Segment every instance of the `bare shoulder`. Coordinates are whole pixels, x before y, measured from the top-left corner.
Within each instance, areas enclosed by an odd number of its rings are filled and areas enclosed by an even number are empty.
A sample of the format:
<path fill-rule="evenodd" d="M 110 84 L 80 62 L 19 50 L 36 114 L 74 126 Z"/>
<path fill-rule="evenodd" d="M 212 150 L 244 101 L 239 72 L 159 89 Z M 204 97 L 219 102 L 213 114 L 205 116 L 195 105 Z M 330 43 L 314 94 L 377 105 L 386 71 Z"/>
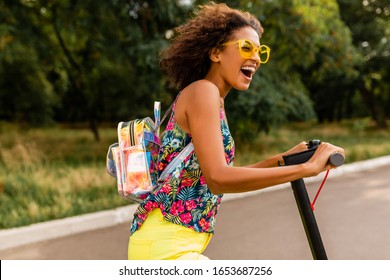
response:
<path fill-rule="evenodd" d="M 191 84 L 181 91 L 181 93 L 177 101 L 176 112 L 176 118 L 179 125 L 186 133 L 191 133 L 190 122 L 195 120 L 200 122 L 204 122 L 208 119 L 218 117 L 220 104 L 220 96 L 218 88 L 212 83 L 206 80 L 200 80 Z"/>
<path fill-rule="evenodd" d="M 220 100 L 220 96 L 219 91 L 215 84 L 209 81 L 205 80 L 200 80 L 191 84 L 182 90 L 181 96 L 178 98 L 183 100 L 179 102 L 182 103 L 188 109 L 197 109 L 216 105 L 214 104 L 219 104 Z"/>

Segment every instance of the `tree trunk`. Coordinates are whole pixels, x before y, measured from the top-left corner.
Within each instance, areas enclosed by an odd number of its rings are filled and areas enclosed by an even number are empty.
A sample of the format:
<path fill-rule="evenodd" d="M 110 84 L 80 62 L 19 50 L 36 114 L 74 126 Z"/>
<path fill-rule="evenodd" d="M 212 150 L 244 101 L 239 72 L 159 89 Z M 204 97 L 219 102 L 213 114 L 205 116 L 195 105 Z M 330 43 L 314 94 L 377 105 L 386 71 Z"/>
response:
<path fill-rule="evenodd" d="M 61 48 L 71 67 L 67 70 L 70 80 L 72 81 L 73 87 L 77 94 L 85 97 L 85 87 L 86 79 L 83 72 L 83 68 L 76 61 L 67 47 L 64 40 L 61 35 L 60 31 L 56 23 L 56 8 L 53 11 L 53 19 L 52 23 L 55 34 Z M 96 119 L 90 111 L 94 108 L 88 108 L 87 116 L 88 118 L 89 126 L 91 130 L 96 141 L 100 141 L 100 136 Z M 74 78 L 78 76 L 78 80 Z M 73 72 L 77 74 L 73 75 Z M 87 101 L 88 102 L 87 98 L 85 98 Z"/>
<path fill-rule="evenodd" d="M 385 117 L 385 113 L 379 105 L 378 107 L 377 101 L 373 93 L 366 88 L 363 83 L 364 82 L 361 82 L 359 88 L 360 93 L 362 97 L 362 99 L 368 108 L 370 112 L 373 119 L 378 127 L 383 128 L 387 128 L 386 118 Z"/>
<path fill-rule="evenodd" d="M 100 136 L 98 128 L 97 122 L 95 118 L 90 116 L 89 118 L 89 122 L 90 128 L 94 136 L 95 141 L 99 142 L 100 140 Z"/>

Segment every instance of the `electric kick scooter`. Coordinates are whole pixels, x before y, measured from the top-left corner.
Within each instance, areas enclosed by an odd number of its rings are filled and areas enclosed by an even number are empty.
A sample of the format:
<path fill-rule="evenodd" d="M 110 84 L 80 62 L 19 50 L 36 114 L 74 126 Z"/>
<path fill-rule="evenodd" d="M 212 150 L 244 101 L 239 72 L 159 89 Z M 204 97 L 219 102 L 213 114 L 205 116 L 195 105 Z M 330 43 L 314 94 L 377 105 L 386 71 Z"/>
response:
<path fill-rule="evenodd" d="M 291 184 L 299 211 L 309 244 L 312 254 L 314 260 L 328 260 L 326 253 L 321 237 L 307 191 L 303 178 L 298 180 L 292 181 Z M 288 155 L 283 157 L 285 165 L 294 165 L 303 163 L 309 160 L 312 156 L 321 142 L 320 140 L 311 140 L 308 144 L 308 150 L 301 152 Z M 330 156 L 328 163 L 334 166 L 341 166 L 344 162 L 344 156 L 339 153 L 335 153 Z"/>

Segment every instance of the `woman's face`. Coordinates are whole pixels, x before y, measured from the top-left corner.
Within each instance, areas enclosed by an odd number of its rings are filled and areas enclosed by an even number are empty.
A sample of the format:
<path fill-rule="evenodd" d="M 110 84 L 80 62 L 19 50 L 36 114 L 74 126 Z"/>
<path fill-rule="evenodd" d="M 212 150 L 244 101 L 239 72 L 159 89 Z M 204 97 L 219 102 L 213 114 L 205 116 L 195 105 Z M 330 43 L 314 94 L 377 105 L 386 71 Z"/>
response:
<path fill-rule="evenodd" d="M 260 59 L 257 53 L 253 54 L 253 56 L 249 58 L 245 58 L 240 54 L 239 43 L 234 43 L 241 39 L 249 40 L 254 44 L 256 48 L 259 47 L 260 43 L 259 37 L 256 31 L 251 27 L 244 27 L 235 31 L 233 35 L 226 46 L 224 46 L 224 49 L 219 51 L 219 59 L 217 67 L 217 71 L 224 88 L 230 89 L 232 87 L 238 90 L 247 90 L 251 82 L 254 75 L 260 64 Z"/>

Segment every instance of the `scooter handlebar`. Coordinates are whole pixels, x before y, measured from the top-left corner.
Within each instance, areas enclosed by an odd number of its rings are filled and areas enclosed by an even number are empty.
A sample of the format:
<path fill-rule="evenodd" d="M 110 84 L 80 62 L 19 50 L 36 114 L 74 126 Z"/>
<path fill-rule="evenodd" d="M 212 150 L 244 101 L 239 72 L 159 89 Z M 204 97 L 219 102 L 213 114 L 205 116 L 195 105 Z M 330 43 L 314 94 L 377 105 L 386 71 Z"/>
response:
<path fill-rule="evenodd" d="M 310 140 L 308 146 L 308 150 L 284 156 L 283 157 L 285 165 L 294 165 L 303 163 L 309 160 L 313 155 L 319 145 L 320 145 L 321 141 L 319 140 Z M 340 153 L 334 152 L 336 153 L 331 154 L 327 163 L 337 167 L 343 165 L 345 160 L 344 156 Z"/>
<path fill-rule="evenodd" d="M 332 165 L 337 167 L 343 165 L 345 160 L 344 156 L 340 153 L 336 152 L 332 154 L 331 154 L 329 158 L 328 163 Z"/>

